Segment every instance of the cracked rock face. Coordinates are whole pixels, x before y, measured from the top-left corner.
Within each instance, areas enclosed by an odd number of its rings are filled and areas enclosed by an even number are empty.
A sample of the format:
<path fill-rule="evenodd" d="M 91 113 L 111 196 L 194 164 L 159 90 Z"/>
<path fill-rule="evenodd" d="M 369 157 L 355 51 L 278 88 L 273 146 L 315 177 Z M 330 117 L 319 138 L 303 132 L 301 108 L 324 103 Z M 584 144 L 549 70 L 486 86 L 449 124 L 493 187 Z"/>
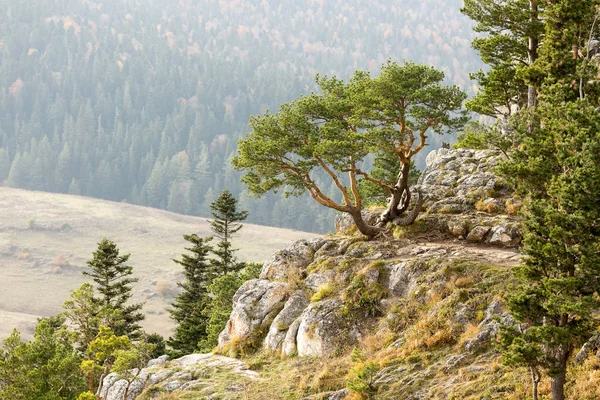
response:
<path fill-rule="evenodd" d="M 282 280 L 293 270 L 305 271 L 306 267 L 313 262 L 315 253 L 328 241 L 322 238 L 316 238 L 314 239 L 297 241 L 289 247 L 276 253 L 267 260 L 264 265 L 260 277 L 261 279 Z"/>
<path fill-rule="evenodd" d="M 219 337 L 219 346 L 222 348 L 227 343 L 234 339 L 241 340 L 248 339 L 255 331 L 264 326 L 270 324 L 280 310 L 289 293 L 289 286 L 281 282 L 275 282 L 263 279 L 254 279 L 244 283 L 236 293 L 233 299 L 233 310 L 225 328 Z"/>
<path fill-rule="evenodd" d="M 337 333 L 339 329 L 336 319 L 335 311 L 340 307 L 341 302 L 337 300 L 328 300 L 312 304 L 301 314 L 296 339 L 297 352 L 299 356 L 321 356 L 331 354 L 336 348 L 335 342 Z"/>
<path fill-rule="evenodd" d="M 292 295 L 285 304 L 284 308 L 274 320 L 270 327 L 269 332 L 265 340 L 265 348 L 272 350 L 278 350 L 282 348 L 284 340 L 291 326 L 299 317 L 309 304 L 309 300 L 303 290 L 299 290 Z"/>

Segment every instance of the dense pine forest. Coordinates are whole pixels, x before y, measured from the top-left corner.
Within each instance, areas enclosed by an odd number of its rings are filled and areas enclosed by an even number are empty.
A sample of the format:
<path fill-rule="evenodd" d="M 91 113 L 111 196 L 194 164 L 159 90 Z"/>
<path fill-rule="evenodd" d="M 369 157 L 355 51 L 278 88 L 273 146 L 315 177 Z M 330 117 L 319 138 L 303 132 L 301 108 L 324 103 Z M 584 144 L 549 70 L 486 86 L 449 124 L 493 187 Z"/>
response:
<path fill-rule="evenodd" d="M 446 82 L 458 84 L 469 93 L 475 92 L 468 73 L 479 70 L 481 61 L 470 47 L 474 34 L 470 20 L 459 12 L 462 1 L 409 0 L 390 5 L 384 0 L 355 0 L 278 2 L 270 0 L 227 1 L 205 0 L 158 1 L 123 0 L 96 2 L 85 0 L 27 0 L 27 7 L 20 2 L 1 2 L 0 47 L 0 182 L 11 187 L 76 194 L 155 207 L 186 214 L 209 216 L 209 205 L 226 187 L 239 198 L 241 207 L 250 211 L 249 222 L 319 232 L 330 231 L 332 212 L 307 199 L 270 195 L 258 200 L 249 197 L 230 161 L 237 149 L 237 141 L 247 133 L 249 116 L 276 109 L 280 104 L 314 90 L 316 72 L 348 78 L 355 69 L 378 71 L 387 58 L 434 65 L 445 73 Z M 445 138 L 435 137 L 430 144 L 435 147 Z"/>

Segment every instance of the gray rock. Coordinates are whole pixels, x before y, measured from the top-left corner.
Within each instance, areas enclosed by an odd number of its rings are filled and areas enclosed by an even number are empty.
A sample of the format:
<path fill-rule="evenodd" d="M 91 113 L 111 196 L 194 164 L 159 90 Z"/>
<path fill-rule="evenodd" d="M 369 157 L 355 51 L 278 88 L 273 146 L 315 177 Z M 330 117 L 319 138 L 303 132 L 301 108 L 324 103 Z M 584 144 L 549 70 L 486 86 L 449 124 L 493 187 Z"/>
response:
<path fill-rule="evenodd" d="M 504 246 L 504 247 L 517 246 L 521 240 L 521 236 L 519 230 L 513 225 L 508 223 L 504 223 L 497 226 L 491 228 L 489 243 L 493 245 Z"/>
<path fill-rule="evenodd" d="M 292 323 L 287 331 L 284 339 L 282 345 L 282 354 L 286 356 L 291 356 L 297 354 L 297 337 L 298 331 L 301 321 L 299 318 Z"/>
<path fill-rule="evenodd" d="M 386 266 L 386 279 L 383 279 L 383 286 L 395 297 L 407 297 L 411 291 L 415 289 L 418 283 L 418 278 L 422 275 L 417 269 L 413 268 L 409 262 L 402 262 L 400 263 Z"/>
<path fill-rule="evenodd" d="M 454 368 L 467 358 L 467 354 L 462 354 L 458 355 L 454 355 L 448 358 L 446 362 L 445 372 L 446 371 L 447 372 Z"/>
<path fill-rule="evenodd" d="M 590 355 L 595 353 L 598 356 L 600 356 L 600 334 L 596 334 L 589 339 L 582 347 L 577 354 L 575 358 L 575 363 L 580 364 L 584 362 Z"/>
<path fill-rule="evenodd" d="M 515 325 L 514 319 L 507 313 L 500 314 L 503 308 L 503 304 L 501 302 L 493 301 L 486 310 L 484 320 L 479 325 L 480 331 L 474 339 L 468 340 L 465 344 L 465 350 L 472 352 L 480 348 L 489 344 L 493 338 L 497 336 L 500 326 L 503 325 L 511 326 Z"/>
<path fill-rule="evenodd" d="M 292 324 L 302 313 L 309 303 L 309 301 L 305 293 L 301 289 L 292 295 L 285 304 L 283 310 L 275 317 L 265 340 L 265 348 L 271 350 L 279 350 L 282 346 L 288 330 Z"/>
<path fill-rule="evenodd" d="M 297 351 L 299 356 L 326 356 L 331 354 L 336 349 L 340 339 L 338 336 L 340 329 L 340 325 L 336 318 L 335 312 L 341 304 L 339 300 L 326 300 L 320 302 L 311 304 L 301 315 L 296 340 Z"/>
<path fill-rule="evenodd" d="M 467 235 L 468 229 L 466 222 L 467 221 L 459 220 L 451 220 L 447 222 L 448 226 L 448 229 L 451 234 L 456 237 L 464 237 Z"/>
<path fill-rule="evenodd" d="M 296 242 L 289 247 L 276 253 L 266 261 L 261 272 L 260 279 L 284 280 L 292 268 L 303 272 L 309 264 L 313 262 L 315 253 L 328 241 L 321 238 L 315 238 L 308 240 L 301 240 Z"/>
<path fill-rule="evenodd" d="M 315 273 L 310 275 L 305 279 L 304 283 L 306 287 L 316 292 L 321 286 L 331 283 L 335 275 L 335 272 L 331 270 L 328 270 L 322 273 Z"/>
<path fill-rule="evenodd" d="M 289 293 L 289 287 L 286 283 L 268 281 L 263 279 L 255 279 L 245 282 L 238 290 L 234 296 L 233 301 L 233 309 L 225 328 L 221 333 L 219 337 L 219 347 L 222 348 L 228 344 L 231 340 L 243 340 L 247 339 L 259 329 L 263 329 L 270 324 L 282 307 Z"/>
<path fill-rule="evenodd" d="M 150 360 L 148 363 L 147 368 L 159 367 L 163 367 L 169 359 L 169 356 L 167 355 L 162 355 L 156 359 Z"/>
<path fill-rule="evenodd" d="M 467 240 L 471 242 L 477 242 L 479 243 L 484 241 L 491 228 L 490 227 L 482 226 L 476 226 L 476 227 L 472 229 L 469 233 L 467 237 Z"/>

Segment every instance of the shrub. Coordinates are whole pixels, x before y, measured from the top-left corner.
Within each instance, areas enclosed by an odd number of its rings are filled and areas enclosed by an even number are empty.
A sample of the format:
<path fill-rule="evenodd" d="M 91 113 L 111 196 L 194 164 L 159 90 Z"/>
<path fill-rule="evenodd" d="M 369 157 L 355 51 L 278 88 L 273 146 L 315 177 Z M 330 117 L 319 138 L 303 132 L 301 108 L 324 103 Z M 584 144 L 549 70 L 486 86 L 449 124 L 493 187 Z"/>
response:
<path fill-rule="evenodd" d="M 325 299 L 331 296 L 334 292 L 334 290 L 332 286 L 328 283 L 321 285 L 317 291 L 316 291 L 311 298 L 311 302 L 317 302 Z"/>
<path fill-rule="evenodd" d="M 351 360 L 355 364 L 348 374 L 347 388 L 354 392 L 361 394 L 363 398 L 370 398 L 376 391 L 374 384 L 375 378 L 380 369 L 378 363 L 372 361 L 368 361 L 361 355 L 359 351 L 355 348 L 351 356 Z"/>

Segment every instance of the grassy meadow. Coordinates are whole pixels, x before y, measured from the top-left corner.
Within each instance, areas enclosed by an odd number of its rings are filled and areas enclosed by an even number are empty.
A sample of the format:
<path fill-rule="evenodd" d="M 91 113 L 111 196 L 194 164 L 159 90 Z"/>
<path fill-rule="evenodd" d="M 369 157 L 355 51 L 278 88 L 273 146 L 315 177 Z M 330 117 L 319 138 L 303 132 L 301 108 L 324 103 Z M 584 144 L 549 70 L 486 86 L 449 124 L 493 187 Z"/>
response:
<path fill-rule="evenodd" d="M 130 263 L 134 268 L 134 275 L 140 279 L 134 290 L 134 301 L 145 301 L 146 320 L 143 325 L 148 332 L 156 332 L 168 337 L 173 327 L 166 310 L 176 291 L 176 282 L 181 279 L 181 268 L 171 260 L 180 256 L 186 246 L 182 234 L 195 233 L 202 235 L 211 235 L 207 219 L 180 215 L 155 209 L 76 196 L 4 188 L 0 188 L 0 207 L 2 214 L 0 221 L 0 340 L 6 337 L 13 328 L 18 328 L 26 339 L 30 337 L 37 317 L 51 315 L 60 311 L 63 302 L 73 290 L 86 280 L 82 272 L 100 240 L 105 237 L 117 242 L 122 253 L 131 253 Z M 318 236 L 311 233 L 246 224 L 233 242 L 241 260 L 263 262 L 274 252 L 299 239 Z"/>

